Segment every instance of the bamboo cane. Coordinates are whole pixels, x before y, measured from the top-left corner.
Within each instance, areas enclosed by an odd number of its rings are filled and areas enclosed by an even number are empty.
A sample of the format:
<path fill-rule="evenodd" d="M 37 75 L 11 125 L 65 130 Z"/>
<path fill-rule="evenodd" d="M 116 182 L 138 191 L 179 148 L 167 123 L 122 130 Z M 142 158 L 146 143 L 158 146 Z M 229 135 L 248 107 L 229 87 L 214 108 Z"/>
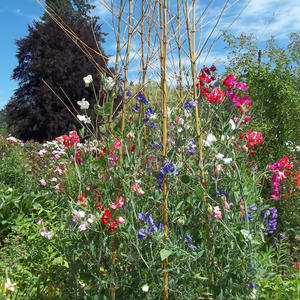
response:
<path fill-rule="evenodd" d="M 123 8 L 123 0 L 120 0 L 119 14 L 118 17 L 118 25 L 117 40 L 117 44 L 116 55 L 114 73 L 114 79 L 116 80 L 118 73 L 118 65 L 120 50 L 120 43 L 121 27 L 121 23 Z M 109 121 L 110 124 L 112 122 L 114 107 L 114 100 L 112 97 L 112 104 L 110 112 Z"/>
<path fill-rule="evenodd" d="M 162 120 L 163 136 L 162 145 L 163 143 L 163 153 L 162 151 L 163 162 L 165 162 L 167 154 L 167 99 L 166 94 L 167 90 L 166 81 L 166 73 L 167 39 L 167 0 L 163 0 L 163 4 L 161 0 L 160 1 L 160 32 L 161 64 L 161 80 L 162 112 L 163 116 Z M 163 204 L 162 208 L 163 214 L 164 236 L 165 243 L 169 242 L 168 241 L 168 215 L 167 210 L 168 206 L 167 191 L 167 183 L 166 174 L 164 174 L 163 185 Z M 165 270 L 168 268 L 168 258 L 165 258 L 163 262 L 163 278 L 164 292 L 163 296 L 164 300 L 166 300 L 169 298 L 168 283 L 168 271 Z"/>

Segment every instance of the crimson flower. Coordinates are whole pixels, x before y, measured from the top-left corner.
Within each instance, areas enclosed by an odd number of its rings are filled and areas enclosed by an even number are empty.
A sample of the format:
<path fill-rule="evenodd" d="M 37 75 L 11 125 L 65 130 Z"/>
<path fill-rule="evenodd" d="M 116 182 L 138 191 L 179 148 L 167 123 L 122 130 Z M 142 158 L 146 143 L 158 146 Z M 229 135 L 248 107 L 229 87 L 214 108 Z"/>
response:
<path fill-rule="evenodd" d="M 228 87 L 231 88 L 235 85 L 236 81 L 236 80 L 233 74 L 229 74 L 225 79 L 223 82 L 223 85 Z"/>

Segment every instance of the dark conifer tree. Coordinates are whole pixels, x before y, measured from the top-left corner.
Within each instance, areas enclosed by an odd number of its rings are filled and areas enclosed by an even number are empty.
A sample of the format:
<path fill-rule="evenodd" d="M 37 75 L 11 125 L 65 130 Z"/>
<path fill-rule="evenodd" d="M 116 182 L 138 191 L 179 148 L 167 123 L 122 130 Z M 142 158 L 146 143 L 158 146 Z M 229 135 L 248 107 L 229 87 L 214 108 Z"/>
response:
<path fill-rule="evenodd" d="M 5 108 L 9 127 L 14 129 L 14 134 L 19 138 L 25 140 L 33 139 L 40 141 L 49 140 L 81 126 L 79 123 L 48 87 L 42 82 L 43 78 L 65 102 L 70 110 L 76 114 L 64 95 L 63 90 L 75 107 L 79 109 L 77 102 L 85 97 L 91 104 L 91 109 L 95 102 L 94 95 L 90 88 L 85 88 L 83 78 L 89 74 L 93 76 L 96 87 L 100 82 L 100 76 L 95 66 L 77 46 L 71 38 L 66 35 L 62 29 L 45 14 L 40 22 L 34 22 L 33 26 L 28 27 L 29 32 L 26 37 L 16 41 L 18 49 L 17 54 L 19 65 L 14 69 L 12 78 L 19 81 L 19 88 L 15 90 L 14 94 Z M 51 7 L 61 16 L 64 21 L 76 34 L 82 40 L 90 47 L 103 53 L 103 56 L 93 55 L 94 59 L 102 68 L 105 74 L 110 76 L 110 71 L 107 65 L 107 59 L 99 43 L 104 41 L 100 26 L 88 16 L 92 7 L 86 4 L 87 0 L 47 0 L 47 4 Z M 95 40 L 92 30 L 95 32 Z"/>

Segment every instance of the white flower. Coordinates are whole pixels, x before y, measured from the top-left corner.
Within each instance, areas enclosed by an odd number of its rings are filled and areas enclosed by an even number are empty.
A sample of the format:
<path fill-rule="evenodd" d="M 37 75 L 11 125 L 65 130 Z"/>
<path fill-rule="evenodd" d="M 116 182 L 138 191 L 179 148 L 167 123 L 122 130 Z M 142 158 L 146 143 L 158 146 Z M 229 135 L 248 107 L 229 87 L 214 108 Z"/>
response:
<path fill-rule="evenodd" d="M 80 121 L 84 123 L 88 123 L 87 124 L 91 123 L 90 117 L 88 117 L 81 115 L 77 115 L 77 117 L 79 120 Z"/>
<path fill-rule="evenodd" d="M 183 131 L 182 127 L 178 127 L 177 132 L 180 133 Z"/>
<path fill-rule="evenodd" d="M 93 223 L 95 218 L 95 216 L 91 214 L 90 214 L 88 219 L 86 220 L 90 223 Z"/>
<path fill-rule="evenodd" d="M 212 134 L 210 134 L 212 133 L 208 134 L 206 141 L 204 141 L 204 146 L 211 147 L 212 143 L 217 141 L 216 137 Z"/>
<path fill-rule="evenodd" d="M 73 220 L 74 222 L 78 222 L 81 218 L 84 218 L 85 214 L 85 213 L 86 212 L 82 211 L 73 210 L 73 214 L 74 214 Z"/>
<path fill-rule="evenodd" d="M 148 284 L 144 284 L 142 287 L 142 291 L 144 292 L 148 292 L 149 290 L 149 285 Z"/>
<path fill-rule="evenodd" d="M 231 124 L 232 130 L 234 130 L 236 129 L 236 126 L 233 120 L 231 119 L 229 122 L 230 126 Z"/>
<path fill-rule="evenodd" d="M 153 115 L 152 113 L 149 117 L 149 119 L 154 119 L 152 120 L 157 119 L 157 115 L 155 112 Z"/>
<path fill-rule="evenodd" d="M 84 100 L 86 99 L 84 97 L 81 101 L 77 101 L 77 103 L 80 107 L 80 109 L 84 110 L 89 108 L 90 105 L 88 101 Z"/>
<path fill-rule="evenodd" d="M 220 153 L 219 153 L 215 156 L 217 160 L 218 158 L 219 160 L 223 159 L 224 155 Z"/>
<path fill-rule="evenodd" d="M 189 118 L 190 116 L 191 118 L 191 112 L 187 110 L 184 110 L 184 113 L 185 117 Z"/>
<path fill-rule="evenodd" d="M 108 90 L 111 90 L 112 89 L 114 85 L 114 81 L 113 78 L 109 77 L 107 79 L 107 86 Z"/>
<path fill-rule="evenodd" d="M 92 84 L 93 80 L 92 75 L 87 75 L 87 76 L 83 78 L 84 82 L 85 82 L 85 86 L 88 87 L 91 82 Z"/>
<path fill-rule="evenodd" d="M 168 118 L 170 118 L 171 112 L 171 110 L 168 106 L 167 109 L 167 114 Z"/>
<path fill-rule="evenodd" d="M 84 231 L 88 230 L 88 225 L 84 224 L 82 224 L 78 227 L 79 231 Z"/>
<path fill-rule="evenodd" d="M 8 277 L 5 284 L 5 294 L 10 294 L 8 293 L 14 292 L 14 286 L 17 284 L 15 283 L 11 283 L 10 279 Z"/>
<path fill-rule="evenodd" d="M 223 160 L 224 164 L 230 164 L 232 162 L 232 158 L 224 158 Z"/>

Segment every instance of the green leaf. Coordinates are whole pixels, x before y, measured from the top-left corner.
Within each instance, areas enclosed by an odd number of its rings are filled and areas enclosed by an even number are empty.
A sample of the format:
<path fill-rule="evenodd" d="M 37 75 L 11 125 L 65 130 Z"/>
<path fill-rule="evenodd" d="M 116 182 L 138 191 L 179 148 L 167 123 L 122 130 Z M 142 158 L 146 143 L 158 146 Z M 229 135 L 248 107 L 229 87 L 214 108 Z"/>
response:
<path fill-rule="evenodd" d="M 166 249 L 162 249 L 160 252 L 160 256 L 162 261 L 163 261 L 169 257 L 172 253 L 171 251 Z"/>
<path fill-rule="evenodd" d="M 94 106 L 94 112 L 98 115 L 102 115 L 103 111 L 102 112 L 102 107 L 100 105 L 96 104 Z"/>

